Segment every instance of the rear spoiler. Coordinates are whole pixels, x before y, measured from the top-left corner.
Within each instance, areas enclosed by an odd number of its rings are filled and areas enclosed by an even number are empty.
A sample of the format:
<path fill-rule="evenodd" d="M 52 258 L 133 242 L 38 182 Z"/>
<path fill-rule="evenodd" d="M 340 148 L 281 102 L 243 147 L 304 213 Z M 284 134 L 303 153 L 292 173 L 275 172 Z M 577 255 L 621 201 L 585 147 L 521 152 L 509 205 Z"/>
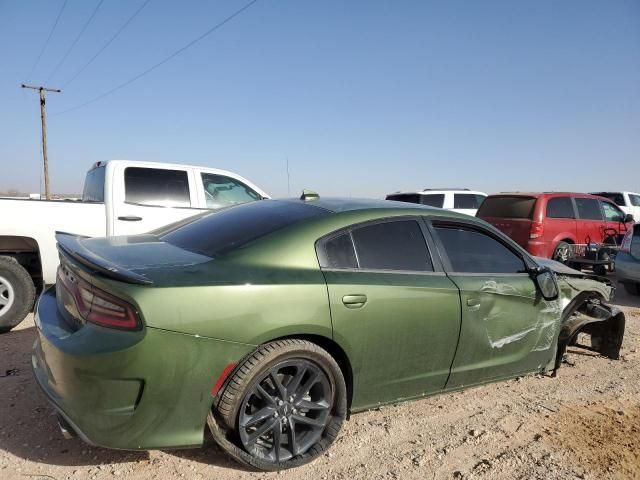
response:
<path fill-rule="evenodd" d="M 127 283 L 145 285 L 152 285 L 153 281 L 135 272 L 125 269 L 118 265 L 98 255 L 84 246 L 81 240 L 89 237 L 56 231 L 55 236 L 57 243 L 57 247 L 60 253 L 76 261 L 89 269 L 106 277 Z"/>

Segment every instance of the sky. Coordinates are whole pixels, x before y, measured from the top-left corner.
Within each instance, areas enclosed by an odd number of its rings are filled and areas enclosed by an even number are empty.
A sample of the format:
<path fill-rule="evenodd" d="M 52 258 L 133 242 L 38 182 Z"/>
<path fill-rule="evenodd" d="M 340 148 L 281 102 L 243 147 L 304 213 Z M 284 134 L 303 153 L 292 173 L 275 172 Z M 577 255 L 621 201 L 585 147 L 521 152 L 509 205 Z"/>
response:
<path fill-rule="evenodd" d="M 105 50 L 78 77 L 73 77 L 146 0 L 105 0 L 79 36 L 100 0 L 68 0 L 48 43 L 47 38 L 65 0 L 0 0 L 0 190 L 40 191 L 42 168 L 38 92 L 20 89 L 21 82 L 64 89 L 47 97 L 48 146 L 52 192 L 81 193 L 85 173 L 95 161 L 113 159 L 149 160 L 200 165 L 232 170 L 250 179 L 274 197 L 296 195 L 305 187 L 326 196 L 382 197 L 389 192 L 444 187 L 468 188 L 482 191 L 619 190 L 640 191 L 640 3 L 636 0 L 425 1 L 393 0 L 260 0 L 200 41 L 141 78 L 91 104 L 73 109 L 146 71 L 247 4 L 249 0 L 151 0 Z M 289 159 L 290 193 L 286 182 Z"/>

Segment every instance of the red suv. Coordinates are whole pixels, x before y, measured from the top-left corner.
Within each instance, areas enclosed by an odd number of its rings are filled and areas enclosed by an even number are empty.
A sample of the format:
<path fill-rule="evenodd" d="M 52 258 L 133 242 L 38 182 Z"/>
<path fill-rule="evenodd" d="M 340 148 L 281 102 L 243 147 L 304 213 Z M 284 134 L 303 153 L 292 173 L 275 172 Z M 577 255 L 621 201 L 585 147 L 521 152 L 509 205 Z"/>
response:
<path fill-rule="evenodd" d="M 633 222 L 633 217 L 627 215 L 613 202 L 608 199 L 587 194 L 554 192 L 552 193 L 503 193 L 488 196 L 481 205 L 476 216 L 490 223 L 508 235 L 533 255 L 554 259 L 566 262 L 571 250 L 568 244 L 603 243 L 615 235 L 624 234 Z"/>

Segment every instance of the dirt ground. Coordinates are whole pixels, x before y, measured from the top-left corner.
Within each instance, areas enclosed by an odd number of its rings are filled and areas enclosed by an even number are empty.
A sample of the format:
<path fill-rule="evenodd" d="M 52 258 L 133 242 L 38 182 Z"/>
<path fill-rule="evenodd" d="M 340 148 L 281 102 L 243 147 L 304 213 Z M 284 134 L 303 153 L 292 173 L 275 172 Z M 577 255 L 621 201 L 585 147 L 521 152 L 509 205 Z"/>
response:
<path fill-rule="evenodd" d="M 243 478 L 322 479 L 401 479 L 479 478 L 492 479 L 640 479 L 640 297 L 630 297 L 620 288 L 615 303 L 625 311 L 628 320 L 621 361 L 613 361 L 588 352 L 570 349 L 569 361 L 575 365 L 564 365 L 557 378 L 531 376 L 452 394 L 448 394 L 354 415 L 346 425 L 330 452 L 310 465 L 285 472 L 265 474 L 246 471 L 225 457 L 209 438 L 202 449 L 175 451 L 124 452 L 90 447 L 78 439 L 65 440 L 61 437 L 52 411 L 33 380 L 30 365 L 30 350 L 36 334 L 31 317 L 15 331 L 0 337 L 0 479 L 103 479 L 117 477 L 144 479 L 214 478 L 223 480 Z"/>

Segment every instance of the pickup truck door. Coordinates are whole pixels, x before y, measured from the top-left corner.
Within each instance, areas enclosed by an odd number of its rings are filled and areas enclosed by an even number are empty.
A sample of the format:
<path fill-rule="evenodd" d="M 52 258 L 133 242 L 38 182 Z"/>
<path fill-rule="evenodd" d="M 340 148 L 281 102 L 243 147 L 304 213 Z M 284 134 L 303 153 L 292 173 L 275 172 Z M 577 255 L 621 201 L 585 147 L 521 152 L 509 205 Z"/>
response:
<path fill-rule="evenodd" d="M 151 166 L 128 166 L 124 165 L 114 173 L 115 180 L 113 184 L 111 217 L 113 235 L 125 235 L 145 233 L 160 227 L 199 213 L 197 197 L 192 170 L 188 168 L 166 168 Z"/>

